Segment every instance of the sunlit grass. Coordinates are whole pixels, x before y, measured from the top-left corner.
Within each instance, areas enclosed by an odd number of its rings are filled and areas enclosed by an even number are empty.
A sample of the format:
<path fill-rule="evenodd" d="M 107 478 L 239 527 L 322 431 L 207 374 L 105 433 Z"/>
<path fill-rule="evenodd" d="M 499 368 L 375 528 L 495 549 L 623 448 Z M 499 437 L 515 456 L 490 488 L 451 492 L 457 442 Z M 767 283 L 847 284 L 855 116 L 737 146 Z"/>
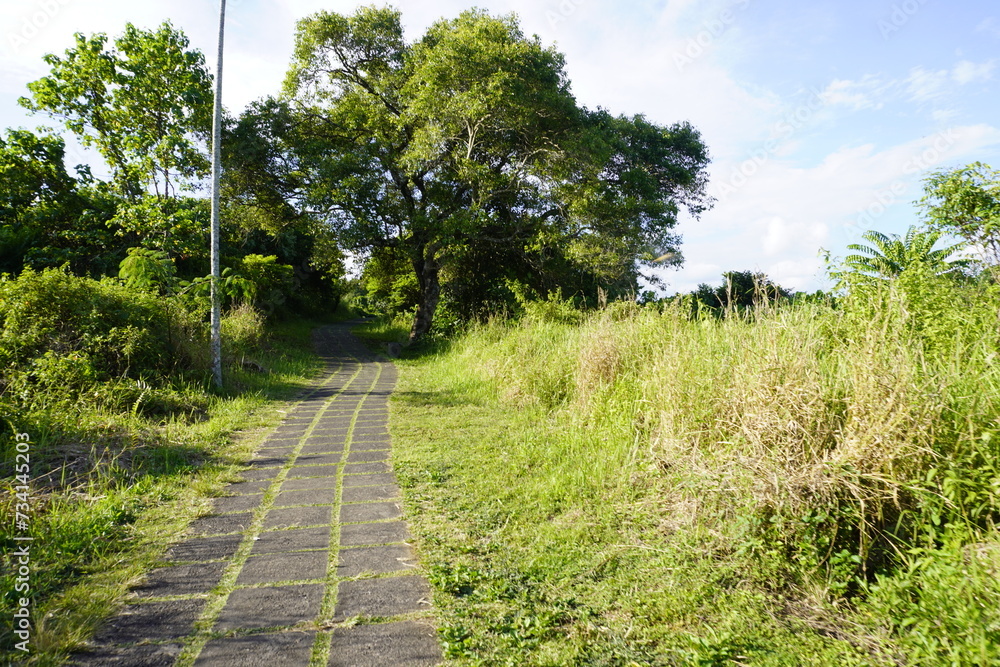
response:
<path fill-rule="evenodd" d="M 133 583 L 154 564 L 170 542 L 181 535 L 190 520 L 210 507 L 210 499 L 229 481 L 240 463 L 246 460 L 268 428 L 281 419 L 280 408 L 306 386 L 318 367 L 309 340 L 315 322 L 291 321 L 271 328 L 266 337 L 254 331 L 255 344 L 242 346 L 244 358 L 252 358 L 263 371 L 230 362 L 225 369 L 226 387 L 218 393 L 207 384 L 178 379 L 171 393 L 159 393 L 176 397 L 174 405 L 192 405 L 191 410 L 176 410 L 165 416 L 148 415 L 136 410 L 116 412 L 106 408 L 60 412 L 59 407 L 30 416 L 34 470 L 40 474 L 32 481 L 32 572 L 34 625 L 28 664 L 61 664 L 66 653 L 87 639 L 117 607 Z M 3 576 L 4 614 L 10 616 L 14 581 L 6 569 Z M 25 655 L 13 652 L 9 624 L 3 626 L 4 657 L 24 662 Z M 14 497 L 4 494 L 4 517 Z M 4 537 L 4 553 L 12 552 L 10 537 Z"/>
<path fill-rule="evenodd" d="M 910 664 L 986 664 L 997 658 L 998 591 L 989 579 L 1000 490 L 991 481 L 998 452 L 992 436 L 1000 410 L 994 335 L 951 329 L 932 341 L 913 325 L 915 306 L 895 293 L 844 306 L 808 305 L 722 320 L 691 321 L 679 311 L 616 306 L 578 326 L 542 320 L 485 325 L 435 352 L 404 362 L 400 389 L 391 405 L 395 458 L 441 613 L 447 653 L 470 664 Z M 965 567 L 941 542 L 976 545 L 986 565 Z M 981 328 L 995 306 L 953 303 Z M 940 614 L 950 636 L 934 639 L 931 615 Z"/>

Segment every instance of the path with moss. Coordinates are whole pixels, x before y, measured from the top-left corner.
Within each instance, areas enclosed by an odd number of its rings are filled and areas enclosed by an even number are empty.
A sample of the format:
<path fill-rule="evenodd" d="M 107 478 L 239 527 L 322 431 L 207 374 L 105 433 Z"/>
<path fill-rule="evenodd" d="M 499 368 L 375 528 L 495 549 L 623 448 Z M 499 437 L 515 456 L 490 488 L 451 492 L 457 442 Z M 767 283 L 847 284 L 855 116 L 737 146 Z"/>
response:
<path fill-rule="evenodd" d="M 168 548 L 163 567 L 154 568 L 133 592 L 128 605 L 96 634 L 89 651 L 73 655 L 70 665 L 333 666 L 435 665 L 442 661 L 430 607 L 430 588 L 418 569 L 400 509 L 400 491 L 391 468 L 386 406 L 396 381 L 396 367 L 371 355 L 349 332 L 345 324 L 318 329 L 315 341 L 326 371 L 263 444 L 239 482 L 227 486 L 226 495 L 215 500 L 213 513 L 191 523 L 188 538 Z"/>

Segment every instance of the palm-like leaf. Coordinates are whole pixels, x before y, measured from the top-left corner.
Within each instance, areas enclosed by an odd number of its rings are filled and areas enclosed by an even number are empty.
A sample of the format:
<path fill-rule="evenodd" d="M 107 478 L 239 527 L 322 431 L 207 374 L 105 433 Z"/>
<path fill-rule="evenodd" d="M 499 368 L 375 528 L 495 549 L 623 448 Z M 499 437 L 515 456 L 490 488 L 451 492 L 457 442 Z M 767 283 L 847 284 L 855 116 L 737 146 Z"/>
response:
<path fill-rule="evenodd" d="M 889 279 L 895 278 L 907 269 L 919 263 L 927 265 L 938 274 L 946 273 L 954 270 L 964 262 L 958 261 L 949 261 L 949 258 L 962 248 L 965 244 L 956 244 L 937 250 L 932 249 L 942 235 L 937 231 L 927 231 L 911 226 L 903 238 L 896 235 L 887 235 L 874 230 L 867 231 L 861 236 L 872 245 L 854 244 L 848 245 L 848 249 L 862 253 L 850 255 L 845 258 L 845 264 L 852 273 L 872 278 Z"/>

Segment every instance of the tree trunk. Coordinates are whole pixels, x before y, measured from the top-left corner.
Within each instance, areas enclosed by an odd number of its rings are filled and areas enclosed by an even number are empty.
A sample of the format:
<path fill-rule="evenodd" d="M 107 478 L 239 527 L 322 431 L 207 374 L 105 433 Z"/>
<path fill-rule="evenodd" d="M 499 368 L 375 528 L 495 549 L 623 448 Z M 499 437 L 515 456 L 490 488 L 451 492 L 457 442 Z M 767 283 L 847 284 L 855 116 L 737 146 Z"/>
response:
<path fill-rule="evenodd" d="M 414 260 L 413 264 L 418 280 L 420 298 L 411 329 L 409 340 L 411 344 L 419 340 L 428 333 L 432 325 L 434 314 L 440 298 L 440 288 L 439 277 L 440 265 L 437 259 L 438 244 L 428 244 L 423 248 L 419 258 Z"/>

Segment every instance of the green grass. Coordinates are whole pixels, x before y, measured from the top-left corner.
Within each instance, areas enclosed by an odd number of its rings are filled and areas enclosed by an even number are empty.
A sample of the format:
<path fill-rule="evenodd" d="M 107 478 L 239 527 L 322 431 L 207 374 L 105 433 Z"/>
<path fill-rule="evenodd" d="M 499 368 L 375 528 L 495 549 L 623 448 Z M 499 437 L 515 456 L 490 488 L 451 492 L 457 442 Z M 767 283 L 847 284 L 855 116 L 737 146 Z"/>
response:
<path fill-rule="evenodd" d="M 191 519 L 210 509 L 210 498 L 218 493 L 249 456 L 268 429 L 280 420 L 285 403 L 304 387 L 319 368 L 311 348 L 310 332 L 317 323 L 303 320 L 286 322 L 272 328 L 269 337 L 251 329 L 256 319 L 228 323 L 230 338 L 252 337 L 254 345 L 227 347 L 228 351 L 241 350 L 240 361 L 251 359 L 268 372 L 232 363 L 226 367 L 226 389 L 220 393 L 191 380 L 176 380 L 169 391 L 157 386 L 160 395 L 174 396 L 173 411 L 165 415 L 61 405 L 23 415 L 20 428 L 32 437 L 32 609 L 34 624 L 29 658 L 14 650 L 9 623 L 3 623 L 2 658 L 37 665 L 61 665 L 66 653 L 87 639 L 123 600 L 130 585 L 155 564 L 167 545 L 181 534 Z M 10 619 L 15 598 L 12 567 L 6 561 L 2 580 L 3 616 Z M 13 509 L 13 480 L 7 477 L 4 483 L 4 517 Z M 12 553 L 12 535 L 5 532 L 3 553 Z"/>
<path fill-rule="evenodd" d="M 407 341 L 412 321 L 412 317 L 403 314 L 394 316 L 381 316 L 360 324 L 352 329 L 352 333 L 370 346 L 384 349 L 384 344 L 392 342 L 403 344 Z"/>
<path fill-rule="evenodd" d="M 995 431 L 1000 410 L 995 336 L 983 336 L 998 305 L 990 298 L 952 301 L 967 325 L 927 334 L 916 299 L 886 294 L 836 309 L 816 304 L 721 321 L 690 321 L 679 313 L 618 305 L 576 326 L 539 317 L 517 324 L 492 323 L 423 355 L 405 358 L 391 410 L 394 457 L 421 557 L 432 581 L 447 655 L 461 665 L 794 665 L 993 664 L 1000 660 L 1000 616 L 998 508 Z"/>

